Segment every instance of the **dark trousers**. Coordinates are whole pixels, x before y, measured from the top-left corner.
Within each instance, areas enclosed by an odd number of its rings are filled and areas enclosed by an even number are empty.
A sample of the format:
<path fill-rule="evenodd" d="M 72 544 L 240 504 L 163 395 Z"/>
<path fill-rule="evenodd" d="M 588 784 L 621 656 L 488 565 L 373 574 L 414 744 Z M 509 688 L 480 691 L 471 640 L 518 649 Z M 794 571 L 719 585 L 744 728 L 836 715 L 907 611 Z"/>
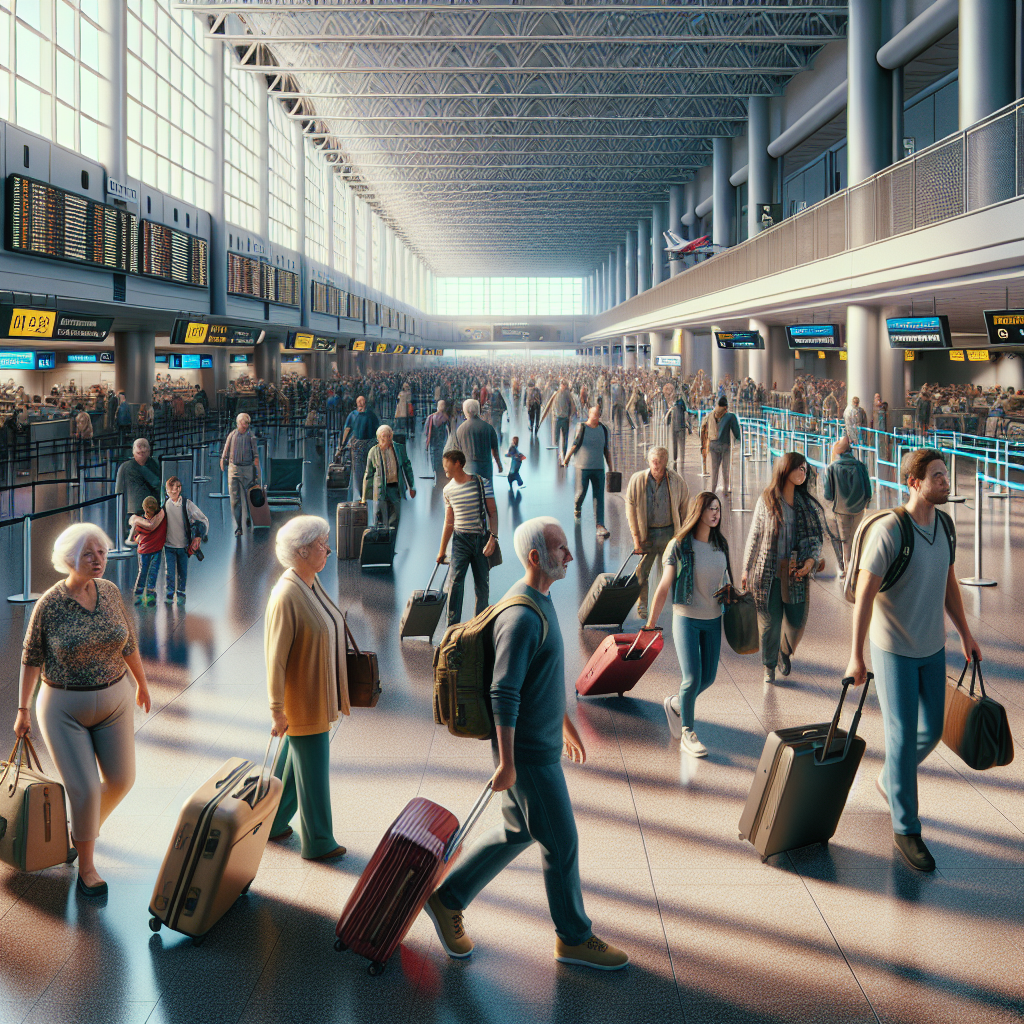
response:
<path fill-rule="evenodd" d="M 522 487 L 523 481 L 520 474 L 521 463 L 515 461 L 507 476 L 510 488 L 514 482 L 518 482 Z"/>
<path fill-rule="evenodd" d="M 538 405 L 530 405 L 528 408 L 528 415 L 530 430 L 535 433 L 539 430 L 541 407 Z"/>
<path fill-rule="evenodd" d="M 568 446 L 569 424 L 569 417 L 556 417 L 555 422 L 555 445 L 563 459 Z"/>
<path fill-rule="evenodd" d="M 164 547 L 166 577 L 166 591 L 168 596 L 172 596 L 176 590 L 183 595 L 186 587 L 188 568 L 187 548 Z"/>
<path fill-rule="evenodd" d="M 374 522 L 392 529 L 397 529 L 399 525 L 401 512 L 401 496 L 399 484 L 388 484 L 378 500 Z"/>
<path fill-rule="evenodd" d="M 780 648 L 788 656 L 792 656 L 802 636 L 807 618 L 810 601 L 790 602 L 784 600 L 781 580 L 775 577 L 770 588 L 768 605 L 765 610 L 758 609 L 757 616 L 763 666 L 771 668 L 776 667 Z"/>
<path fill-rule="evenodd" d="M 447 626 L 461 621 L 463 604 L 465 583 L 468 571 L 472 571 L 475 593 L 475 615 L 484 610 L 489 604 L 489 563 L 483 551 L 488 539 L 488 535 L 454 532 L 452 541 L 451 574 L 447 614 Z"/>
<path fill-rule="evenodd" d="M 603 526 L 604 510 L 605 473 L 603 469 L 578 469 L 575 500 L 575 515 L 580 516 L 582 509 L 583 503 L 589 488 L 592 488 L 596 520 L 597 525 Z"/>

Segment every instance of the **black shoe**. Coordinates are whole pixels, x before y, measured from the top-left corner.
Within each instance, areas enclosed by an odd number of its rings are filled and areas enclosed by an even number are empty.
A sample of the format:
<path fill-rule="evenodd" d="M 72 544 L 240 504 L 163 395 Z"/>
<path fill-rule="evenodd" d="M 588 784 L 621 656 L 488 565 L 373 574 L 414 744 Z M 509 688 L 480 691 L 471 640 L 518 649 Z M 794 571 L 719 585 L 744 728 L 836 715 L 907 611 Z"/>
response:
<path fill-rule="evenodd" d="M 936 866 L 934 859 L 928 850 L 920 834 L 903 835 L 894 833 L 894 845 L 904 861 L 911 869 L 925 873 L 934 871 Z"/>
<path fill-rule="evenodd" d="M 102 882 L 96 886 L 90 886 L 85 884 L 82 880 L 81 875 L 77 877 L 77 888 L 79 893 L 84 896 L 90 898 L 96 898 L 103 897 L 108 895 L 108 886 L 106 882 Z"/>
<path fill-rule="evenodd" d="M 72 864 L 76 861 L 78 857 L 78 853 L 77 849 L 72 846 L 69 846 L 69 850 L 67 855 L 66 862 L 68 865 Z"/>
<path fill-rule="evenodd" d="M 234 535 L 237 537 L 241 537 L 242 536 L 242 532 L 241 528 L 236 528 Z"/>
<path fill-rule="evenodd" d="M 778 658 L 779 664 L 779 669 L 783 677 L 789 677 L 791 670 L 791 657 L 780 649 Z"/>

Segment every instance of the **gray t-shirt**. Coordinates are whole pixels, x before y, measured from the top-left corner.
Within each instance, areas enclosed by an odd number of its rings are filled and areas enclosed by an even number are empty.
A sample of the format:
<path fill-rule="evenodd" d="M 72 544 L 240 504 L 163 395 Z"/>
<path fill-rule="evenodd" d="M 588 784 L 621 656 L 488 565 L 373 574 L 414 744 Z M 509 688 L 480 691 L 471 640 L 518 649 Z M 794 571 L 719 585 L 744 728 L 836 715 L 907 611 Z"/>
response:
<path fill-rule="evenodd" d="M 479 418 L 475 417 L 463 422 L 456 432 L 456 440 L 459 448 L 465 453 L 467 461 L 466 471 L 490 478 L 492 474 L 492 459 L 491 452 L 498 449 L 497 434 L 492 426 Z"/>
<path fill-rule="evenodd" d="M 577 468 L 596 470 L 602 469 L 605 465 L 604 452 L 607 442 L 607 428 L 602 424 L 596 427 L 591 427 L 584 423 L 581 427 L 583 434 L 580 446 L 574 457 Z"/>
<path fill-rule="evenodd" d="M 728 581 L 726 553 L 713 547 L 710 542 L 702 542 L 691 536 L 694 559 L 694 586 L 691 604 L 673 604 L 673 613 L 696 619 L 713 619 L 723 614 L 723 608 L 713 596 Z M 677 544 L 673 542 L 666 546 L 663 558 L 663 566 L 674 568 L 677 562 Z"/>
<path fill-rule="evenodd" d="M 785 499 L 781 499 L 779 503 L 782 511 L 782 521 L 779 528 L 777 546 L 777 559 L 787 559 L 791 557 L 795 543 L 795 514 L 794 507 L 785 501 Z"/>
<path fill-rule="evenodd" d="M 936 515 L 932 531 L 924 530 L 911 520 L 915 535 L 914 551 L 903 576 L 889 589 L 876 595 L 870 626 L 870 641 L 882 650 L 909 658 L 929 658 L 945 646 L 944 596 L 950 561 L 946 534 Z M 883 577 L 899 551 L 901 536 L 896 514 L 883 517 L 871 526 L 862 554 L 861 569 Z"/>

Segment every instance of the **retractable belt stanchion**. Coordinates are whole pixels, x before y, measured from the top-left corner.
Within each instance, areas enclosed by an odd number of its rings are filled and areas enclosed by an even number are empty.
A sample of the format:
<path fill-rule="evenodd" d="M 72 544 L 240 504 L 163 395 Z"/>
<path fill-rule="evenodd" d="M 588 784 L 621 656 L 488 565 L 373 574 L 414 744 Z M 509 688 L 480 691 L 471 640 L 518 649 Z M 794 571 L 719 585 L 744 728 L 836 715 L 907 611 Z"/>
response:
<path fill-rule="evenodd" d="M 1000 443 L 999 438 L 995 439 L 996 451 L 995 470 L 992 476 L 998 481 L 1000 477 L 1000 466 L 1003 465 L 1003 479 L 1009 480 L 1009 468 L 1008 464 L 1009 452 L 1009 443 L 1004 439 L 1003 460 L 999 456 L 999 447 Z M 1000 482 L 992 485 L 987 495 L 988 499 L 1001 499 L 1009 497 L 1009 489 Z"/>
<path fill-rule="evenodd" d="M 206 445 L 201 442 L 193 448 L 193 485 L 202 483 L 206 483 L 210 481 L 210 477 L 206 475 Z"/>
<path fill-rule="evenodd" d="M 962 503 L 966 501 L 966 496 L 958 494 L 957 481 L 957 472 L 958 468 L 957 453 L 955 450 L 951 454 L 951 492 L 948 499 L 949 502 L 958 503 Z"/>
<path fill-rule="evenodd" d="M 31 516 L 25 516 L 22 521 L 23 529 L 23 587 L 21 593 L 11 595 L 7 598 L 10 603 L 19 604 L 28 604 L 33 603 L 39 599 L 41 594 L 32 592 L 31 585 L 32 566 L 31 562 L 32 554 L 31 545 L 32 523 Z"/>
<path fill-rule="evenodd" d="M 983 577 L 982 561 L 982 474 L 976 472 L 975 491 L 974 576 L 960 579 L 960 583 L 967 586 L 984 587 L 997 586 L 997 581 Z"/>
<path fill-rule="evenodd" d="M 115 528 L 115 547 L 108 552 L 107 556 L 108 560 L 114 560 L 132 557 L 136 552 L 124 543 L 125 515 L 125 495 L 119 493 L 116 497 L 115 508 L 116 523 Z"/>
<path fill-rule="evenodd" d="M 739 474 L 739 507 L 733 506 L 732 513 L 746 513 L 752 511 L 745 507 L 744 503 L 746 495 L 745 472 L 745 458 L 742 441 L 738 447 Z"/>
<path fill-rule="evenodd" d="M 208 494 L 208 498 L 219 499 L 225 499 L 230 498 L 230 494 L 228 492 L 227 473 L 227 469 L 223 468 L 221 471 L 221 490 L 218 492 L 212 492 Z"/>

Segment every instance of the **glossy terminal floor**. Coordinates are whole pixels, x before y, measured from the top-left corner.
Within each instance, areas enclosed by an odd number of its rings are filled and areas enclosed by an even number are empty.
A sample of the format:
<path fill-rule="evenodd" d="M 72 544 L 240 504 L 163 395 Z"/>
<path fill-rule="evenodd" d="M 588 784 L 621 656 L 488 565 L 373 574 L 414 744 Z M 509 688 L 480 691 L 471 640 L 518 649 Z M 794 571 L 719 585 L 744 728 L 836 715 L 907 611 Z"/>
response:
<path fill-rule="evenodd" d="M 737 835 L 738 818 L 767 731 L 830 718 L 849 651 L 850 609 L 837 590 L 832 563 L 815 586 L 809 625 L 790 678 L 765 689 L 757 658 L 724 653 L 716 685 L 697 701 L 697 731 L 711 752 L 706 762 L 682 758 L 668 731 L 661 702 L 679 683 L 672 644 L 627 698 L 575 703 L 572 682 L 606 631 L 580 631 L 575 612 L 595 573 L 619 566 L 630 544 L 622 499 L 609 498 L 610 541 L 595 542 L 592 508 L 572 527 L 571 484 L 545 439 L 531 445 L 522 426 L 525 490 L 512 499 L 499 478 L 497 490 L 505 564 L 491 574 L 493 599 L 520 576 L 510 537 L 516 524 L 536 514 L 556 514 L 567 526 L 575 561 L 554 591 L 567 651 L 566 686 L 589 755 L 587 766 L 565 766 L 581 836 L 581 868 L 586 906 L 599 934 L 630 951 L 628 970 L 610 975 L 556 964 L 537 851 L 527 853 L 485 890 L 465 916 L 478 949 L 467 963 L 446 958 L 427 919 L 421 918 L 382 978 L 368 977 L 365 960 L 331 948 L 337 914 L 384 830 L 411 796 L 425 794 L 463 816 L 491 771 L 488 744 L 453 739 L 430 719 L 431 649 L 424 641 L 397 642 L 398 620 L 409 591 L 426 583 L 443 519 L 441 492 L 428 481 L 404 512 L 393 574 L 361 574 L 356 562 L 329 561 L 322 580 L 348 614 L 359 641 L 380 655 L 384 694 L 376 710 L 357 711 L 339 726 L 331 744 L 335 834 L 350 854 L 333 865 L 301 861 L 297 838 L 270 844 L 255 882 L 199 949 L 174 932 L 150 933 L 146 903 L 183 798 L 230 756 L 262 757 L 268 729 L 262 611 L 277 575 L 273 530 L 234 542 L 227 502 L 200 498 L 214 525 L 205 563 L 191 566 L 188 608 L 134 609 L 154 699 L 152 715 L 137 714 L 138 784 L 106 825 L 97 853 L 111 893 L 104 906 L 77 898 L 71 867 L 25 876 L 0 866 L 0 1022 L 329 1021 L 360 1022 L 773 1022 L 1020 1022 L 1024 1015 L 1024 753 L 1010 767 L 973 773 L 941 745 L 920 771 L 924 833 L 940 868 L 920 877 L 894 861 L 889 816 L 873 786 L 884 748 L 877 702 L 872 694 L 861 727 L 869 748 L 832 844 L 774 857 L 766 865 Z M 1018 740 L 1024 743 L 1024 688 L 1020 589 L 1024 517 L 1018 500 L 986 503 L 986 571 L 1000 581 L 996 589 L 965 592 L 966 606 L 984 652 L 989 692 L 1005 705 Z M 20 649 L 29 610 L 2 602 L 4 649 L 0 708 L 13 721 Z M 4 594 L 20 588 L 20 529 L 0 532 Z M 322 462 L 311 454 L 304 511 L 334 516 L 324 500 Z M 48 542 L 59 525 L 52 520 L 35 536 L 35 588 L 52 584 Z M 973 511 L 958 508 L 960 575 L 972 572 Z M 751 516 L 727 513 L 725 523 L 736 552 Z M 638 468 L 643 450 L 623 434 L 620 468 Z M 127 594 L 135 572 L 134 559 L 107 570 Z M 693 446 L 685 467 L 692 494 L 701 488 Z M 958 670 L 959 649 L 951 632 L 947 659 Z M 418 473 L 425 472 L 422 448 L 412 445 Z"/>

